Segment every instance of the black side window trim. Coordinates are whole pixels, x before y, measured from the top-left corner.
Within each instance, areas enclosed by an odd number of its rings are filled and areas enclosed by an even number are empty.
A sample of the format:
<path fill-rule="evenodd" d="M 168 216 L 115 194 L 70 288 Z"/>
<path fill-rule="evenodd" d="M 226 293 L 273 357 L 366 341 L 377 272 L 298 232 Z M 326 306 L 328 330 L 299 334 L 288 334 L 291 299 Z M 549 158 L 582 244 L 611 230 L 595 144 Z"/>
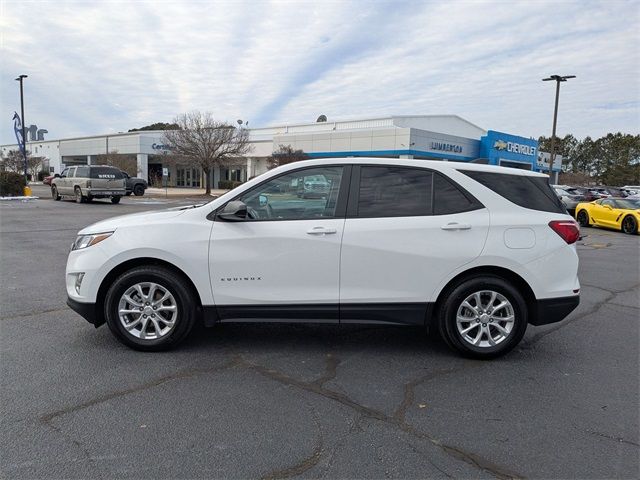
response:
<path fill-rule="evenodd" d="M 343 167 L 341 182 L 337 200 L 335 214 L 333 217 L 329 217 L 314 219 L 318 221 L 345 218 L 347 206 L 347 202 L 349 195 L 349 186 L 351 181 L 352 169 L 353 165 L 349 164 L 329 164 L 325 165 L 308 166 L 295 170 L 290 170 L 279 175 L 268 178 L 256 185 L 250 189 L 240 193 L 207 215 L 207 219 L 211 221 L 216 221 L 217 214 L 222 211 L 229 202 L 234 201 L 248 194 L 252 191 L 271 181 L 286 175 L 296 172 L 301 172 L 306 170 L 329 167 Z M 311 219 L 281 219 L 277 220 L 269 219 L 248 219 L 247 222 L 257 223 L 260 222 L 270 222 L 277 221 L 282 222 L 308 220 Z"/>

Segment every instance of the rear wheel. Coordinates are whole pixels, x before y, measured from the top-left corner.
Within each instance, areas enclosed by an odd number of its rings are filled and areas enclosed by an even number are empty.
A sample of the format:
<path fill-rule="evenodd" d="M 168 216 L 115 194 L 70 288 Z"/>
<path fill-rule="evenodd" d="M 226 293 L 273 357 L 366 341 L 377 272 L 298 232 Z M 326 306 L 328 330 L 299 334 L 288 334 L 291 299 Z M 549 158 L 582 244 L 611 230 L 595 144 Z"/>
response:
<path fill-rule="evenodd" d="M 526 331 L 528 319 L 528 309 L 524 298 L 510 283 L 499 277 L 488 275 L 482 275 L 465 279 L 445 293 L 445 299 L 439 310 L 439 328 L 441 335 L 448 345 L 465 356 L 482 359 L 490 359 L 506 354 L 518 344 Z"/>
<path fill-rule="evenodd" d="M 145 190 L 143 185 L 139 184 L 138 184 L 134 186 L 133 191 L 134 195 L 137 196 L 141 196 L 144 194 Z"/>
<path fill-rule="evenodd" d="M 586 227 L 590 226 L 588 214 L 585 210 L 580 210 L 582 211 L 579 211 L 576 217 L 576 218 L 581 227 Z"/>
<path fill-rule="evenodd" d="M 621 227 L 622 232 L 628 234 L 632 235 L 637 233 L 638 229 L 638 225 L 635 218 L 629 214 L 623 219 Z"/>
<path fill-rule="evenodd" d="M 82 203 L 84 202 L 84 198 L 81 191 L 80 187 L 75 187 L 74 190 L 75 199 L 76 203 Z"/>
<path fill-rule="evenodd" d="M 115 197 L 111 197 L 111 203 L 116 204 L 118 204 L 120 201 L 121 197 L 119 196 L 113 196 Z"/>
<path fill-rule="evenodd" d="M 61 196 L 59 194 L 56 186 L 54 184 L 51 189 L 52 194 L 52 198 L 56 201 L 57 201 L 61 200 Z"/>
<path fill-rule="evenodd" d="M 155 266 L 141 266 L 128 271 L 117 278 L 109 289 L 105 299 L 105 318 L 112 333 L 125 345 L 138 350 L 157 351 L 171 348 L 184 339 L 192 329 L 196 316 L 194 295 L 189 288 L 185 286 L 186 282 L 172 271 L 163 267 Z"/>

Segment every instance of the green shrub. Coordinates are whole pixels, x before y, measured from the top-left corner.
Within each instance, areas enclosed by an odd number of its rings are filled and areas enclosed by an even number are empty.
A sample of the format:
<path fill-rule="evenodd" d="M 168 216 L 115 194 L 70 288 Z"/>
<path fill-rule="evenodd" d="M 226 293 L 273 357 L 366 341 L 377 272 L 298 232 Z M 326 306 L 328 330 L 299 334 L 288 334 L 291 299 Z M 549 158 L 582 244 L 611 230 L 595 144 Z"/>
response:
<path fill-rule="evenodd" d="M 24 193 L 24 188 L 26 185 L 25 180 L 23 175 L 15 172 L 2 171 L 0 174 L 0 196 L 22 196 Z"/>
<path fill-rule="evenodd" d="M 220 180 L 218 183 L 218 188 L 221 189 L 225 189 L 230 190 L 235 188 L 243 183 L 243 182 L 231 180 Z"/>

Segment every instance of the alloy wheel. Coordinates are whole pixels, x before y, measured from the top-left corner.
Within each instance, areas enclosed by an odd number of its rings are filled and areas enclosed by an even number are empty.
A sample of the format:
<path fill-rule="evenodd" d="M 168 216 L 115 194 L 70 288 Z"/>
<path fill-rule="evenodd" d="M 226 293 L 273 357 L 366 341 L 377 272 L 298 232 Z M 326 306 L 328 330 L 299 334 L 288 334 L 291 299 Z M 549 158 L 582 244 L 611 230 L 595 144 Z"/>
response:
<path fill-rule="evenodd" d="M 631 234 L 635 233 L 636 227 L 636 226 L 635 222 L 633 218 L 634 217 L 628 216 L 623 220 L 622 227 L 624 233 Z"/>
<path fill-rule="evenodd" d="M 487 348 L 493 347 L 505 341 L 510 335 L 514 327 L 515 317 L 514 307 L 506 297 L 498 292 L 491 290 L 482 290 L 470 294 L 460 305 L 456 314 L 456 324 L 459 335 L 466 342 L 476 347 Z"/>
<path fill-rule="evenodd" d="M 141 282 L 131 286 L 122 294 L 118 306 L 118 316 L 123 327 L 130 335 L 143 340 L 155 340 L 163 337 L 170 333 L 175 326 L 178 314 L 178 307 L 174 296 L 164 286 L 151 282 Z"/>

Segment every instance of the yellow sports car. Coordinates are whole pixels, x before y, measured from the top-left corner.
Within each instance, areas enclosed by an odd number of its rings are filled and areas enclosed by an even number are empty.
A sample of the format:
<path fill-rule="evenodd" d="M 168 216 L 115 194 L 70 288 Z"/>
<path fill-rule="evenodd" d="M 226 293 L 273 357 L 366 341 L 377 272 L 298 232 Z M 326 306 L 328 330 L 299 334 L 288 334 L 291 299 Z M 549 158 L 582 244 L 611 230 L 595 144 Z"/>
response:
<path fill-rule="evenodd" d="M 640 221 L 640 200 L 635 200 L 620 198 L 605 198 L 586 203 L 579 203 L 576 207 L 576 218 L 580 225 L 585 227 L 594 225 L 604 227 L 616 229 L 628 234 L 637 234 Z"/>

